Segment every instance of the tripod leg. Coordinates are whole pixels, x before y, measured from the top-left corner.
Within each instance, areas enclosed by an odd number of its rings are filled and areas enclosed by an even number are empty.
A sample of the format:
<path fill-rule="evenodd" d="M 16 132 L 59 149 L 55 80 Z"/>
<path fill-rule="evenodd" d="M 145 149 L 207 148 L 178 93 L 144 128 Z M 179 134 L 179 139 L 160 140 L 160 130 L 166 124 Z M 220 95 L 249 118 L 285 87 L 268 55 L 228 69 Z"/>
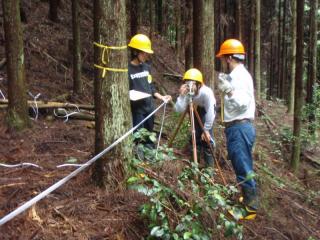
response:
<path fill-rule="evenodd" d="M 205 140 L 209 147 L 211 152 L 212 156 L 213 157 L 217 167 L 222 180 L 224 184 L 225 185 L 226 185 L 226 181 L 223 175 L 219 164 L 217 160 L 214 155 L 214 150 L 210 142 L 210 139 L 207 138 L 207 136 L 205 136 Z M 194 109 L 194 112 L 196 116 L 197 120 L 203 131 L 204 131 L 204 126 L 198 113 L 196 109 Z"/>
<path fill-rule="evenodd" d="M 172 144 L 179 130 L 186 115 L 188 111 L 188 109 L 186 109 L 184 113 L 182 113 L 184 114 L 180 116 L 177 127 L 175 130 L 168 143 L 168 147 L 172 147 Z"/>
<path fill-rule="evenodd" d="M 221 96 L 221 111 L 220 109 L 221 113 L 221 121 L 223 124 L 224 120 L 224 96 Z"/>
<path fill-rule="evenodd" d="M 191 125 L 192 133 L 192 137 L 193 153 L 193 158 L 195 163 L 198 163 L 197 154 L 196 138 L 195 134 L 195 130 L 194 113 L 194 109 L 192 101 L 189 105 L 190 113 Z"/>

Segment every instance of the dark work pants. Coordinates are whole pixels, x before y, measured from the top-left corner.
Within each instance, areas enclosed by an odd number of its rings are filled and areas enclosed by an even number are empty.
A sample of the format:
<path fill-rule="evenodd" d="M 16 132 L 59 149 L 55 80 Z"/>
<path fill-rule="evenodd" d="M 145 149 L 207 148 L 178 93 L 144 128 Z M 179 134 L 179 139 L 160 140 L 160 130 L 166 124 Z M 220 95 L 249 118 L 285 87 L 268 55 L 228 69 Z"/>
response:
<path fill-rule="evenodd" d="M 195 122 L 196 140 L 197 150 L 200 154 L 203 150 L 204 160 L 206 165 L 209 166 L 213 167 L 213 157 L 211 153 L 210 148 L 206 142 L 206 141 L 201 140 L 201 136 L 203 132 L 203 131 L 195 115 Z M 204 125 L 206 112 L 204 108 L 200 107 L 197 107 L 197 111 L 201 119 L 202 124 Z M 212 127 L 209 131 L 210 134 L 212 139 L 213 139 L 213 132 Z M 211 143 L 212 145 L 214 144 L 212 143 Z"/>
<path fill-rule="evenodd" d="M 135 127 L 137 125 L 151 113 L 144 113 L 136 112 L 132 112 L 133 123 L 133 127 Z M 140 129 L 140 128 L 144 128 L 151 132 L 153 131 L 154 123 L 154 115 L 153 115 L 141 125 L 140 125 L 136 131 Z"/>

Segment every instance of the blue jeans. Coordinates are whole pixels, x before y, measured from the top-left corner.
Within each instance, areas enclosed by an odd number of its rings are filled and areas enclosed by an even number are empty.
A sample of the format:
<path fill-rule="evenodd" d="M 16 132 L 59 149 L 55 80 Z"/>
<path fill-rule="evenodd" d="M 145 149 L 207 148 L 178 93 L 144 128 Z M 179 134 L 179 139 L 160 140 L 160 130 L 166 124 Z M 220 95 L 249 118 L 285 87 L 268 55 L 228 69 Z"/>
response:
<path fill-rule="evenodd" d="M 249 189 L 256 192 L 256 183 L 254 179 L 246 180 L 248 181 L 243 182 L 249 174 L 253 173 L 253 168 L 252 149 L 255 141 L 256 135 L 254 126 L 249 122 L 247 123 L 238 123 L 229 127 L 225 129 L 226 139 L 227 137 L 227 146 L 228 156 L 232 163 L 238 182 L 242 182 L 241 185 L 242 189 Z"/>

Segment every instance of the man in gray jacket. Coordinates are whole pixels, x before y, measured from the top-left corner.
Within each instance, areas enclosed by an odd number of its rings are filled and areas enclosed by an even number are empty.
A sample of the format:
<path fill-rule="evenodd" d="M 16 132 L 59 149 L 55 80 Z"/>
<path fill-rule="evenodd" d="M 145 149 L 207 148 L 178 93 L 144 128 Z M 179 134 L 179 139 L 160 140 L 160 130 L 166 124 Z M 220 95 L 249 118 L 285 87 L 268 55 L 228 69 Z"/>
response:
<path fill-rule="evenodd" d="M 195 125 L 197 152 L 200 161 L 202 151 L 203 152 L 204 160 L 206 167 L 213 167 L 213 157 L 210 150 L 210 146 L 206 143 L 205 138 L 210 139 L 211 144 L 214 146 L 213 134 L 212 130 L 215 117 L 215 109 L 216 101 L 212 89 L 208 87 L 204 84 L 202 73 L 198 69 L 192 68 L 185 72 L 183 79 L 185 83 L 181 86 L 179 92 L 180 94 L 175 105 L 175 110 L 178 112 L 184 112 L 188 106 L 191 98 L 192 98 L 193 103 L 197 106 L 197 110 L 202 121 L 204 126 L 204 132 L 199 123 L 195 119 Z"/>

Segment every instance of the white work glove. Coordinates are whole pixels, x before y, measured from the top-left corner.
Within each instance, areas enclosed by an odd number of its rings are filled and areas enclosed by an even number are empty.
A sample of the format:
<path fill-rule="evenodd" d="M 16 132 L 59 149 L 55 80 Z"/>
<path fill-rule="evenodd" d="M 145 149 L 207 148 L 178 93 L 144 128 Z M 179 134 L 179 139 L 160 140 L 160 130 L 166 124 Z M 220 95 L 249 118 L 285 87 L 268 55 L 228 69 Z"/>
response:
<path fill-rule="evenodd" d="M 223 93 L 227 94 L 231 92 L 232 90 L 233 92 L 233 88 L 230 82 L 231 81 L 231 77 L 227 74 L 223 73 L 219 73 L 219 77 L 218 75 L 219 80 L 218 85 L 218 89 Z"/>
<path fill-rule="evenodd" d="M 162 97 L 162 101 L 166 103 L 166 104 L 173 99 L 172 98 L 170 95 L 167 95 Z"/>

